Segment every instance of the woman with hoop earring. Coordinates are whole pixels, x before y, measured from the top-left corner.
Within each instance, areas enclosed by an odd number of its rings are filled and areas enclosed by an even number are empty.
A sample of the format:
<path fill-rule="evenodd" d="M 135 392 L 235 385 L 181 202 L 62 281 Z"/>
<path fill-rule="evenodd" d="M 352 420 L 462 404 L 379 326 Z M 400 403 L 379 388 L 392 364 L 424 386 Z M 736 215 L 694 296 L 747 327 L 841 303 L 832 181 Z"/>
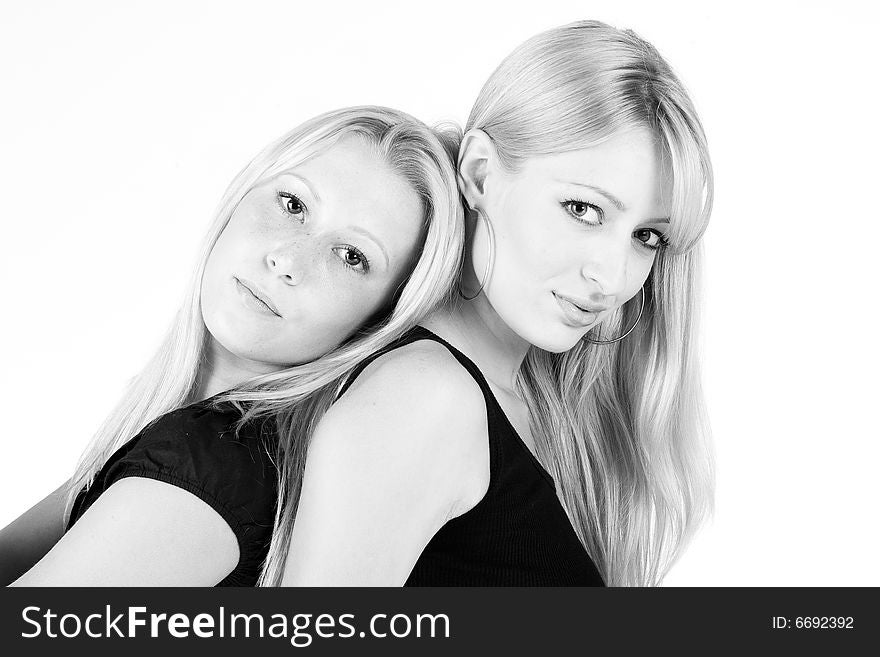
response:
<path fill-rule="evenodd" d="M 697 358 L 700 240 L 711 211 L 713 181 L 705 137 L 692 104 L 680 81 L 653 47 L 633 33 L 586 20 L 544 32 L 518 47 L 488 79 L 471 113 L 458 157 L 459 187 L 468 208 L 468 238 L 458 298 L 355 368 L 312 437 L 283 584 L 291 585 L 658 585 L 712 509 L 713 473 Z"/>

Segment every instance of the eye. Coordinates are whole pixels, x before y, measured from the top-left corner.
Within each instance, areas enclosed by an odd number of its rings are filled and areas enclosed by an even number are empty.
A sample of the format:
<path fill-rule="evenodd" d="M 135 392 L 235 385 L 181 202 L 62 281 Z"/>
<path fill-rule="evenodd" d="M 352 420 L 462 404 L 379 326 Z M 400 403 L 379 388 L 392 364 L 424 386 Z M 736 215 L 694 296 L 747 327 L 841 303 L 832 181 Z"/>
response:
<path fill-rule="evenodd" d="M 368 260 L 364 254 L 357 248 L 346 244 L 345 246 L 335 247 L 333 251 L 347 267 L 360 273 L 364 274 L 368 273 L 370 269 Z"/>
<path fill-rule="evenodd" d="M 298 197 L 290 192 L 278 192 L 278 203 L 282 210 L 302 223 L 304 223 L 306 207 Z"/>
<path fill-rule="evenodd" d="M 634 236 L 642 243 L 644 247 L 655 251 L 668 246 L 668 239 L 661 233 L 653 229 L 642 228 L 635 231 Z"/>
<path fill-rule="evenodd" d="M 604 211 L 599 207 L 593 204 L 576 199 L 568 199 L 561 203 L 562 207 L 576 220 L 582 223 L 593 225 L 601 225 L 604 215 Z"/>

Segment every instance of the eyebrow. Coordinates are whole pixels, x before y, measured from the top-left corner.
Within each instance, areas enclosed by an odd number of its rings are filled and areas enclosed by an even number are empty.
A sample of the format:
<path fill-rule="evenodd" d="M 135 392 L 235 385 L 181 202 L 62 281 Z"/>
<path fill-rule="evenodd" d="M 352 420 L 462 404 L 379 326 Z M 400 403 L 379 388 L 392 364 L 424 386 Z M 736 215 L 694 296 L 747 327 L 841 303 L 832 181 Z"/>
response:
<path fill-rule="evenodd" d="M 625 212 L 627 209 L 624 203 L 610 192 L 599 187 L 583 183 L 573 181 L 557 180 L 557 182 L 560 182 L 586 188 L 594 191 L 605 197 L 608 200 L 621 212 Z M 648 219 L 648 223 L 670 223 L 670 219 L 666 217 Z"/>
<path fill-rule="evenodd" d="M 287 171 L 286 174 L 296 179 L 302 183 L 308 190 L 315 199 L 321 204 L 322 200 L 315 187 L 311 184 L 309 180 L 301 175 L 298 174 L 291 171 Z"/>
<path fill-rule="evenodd" d="M 385 248 L 379 240 L 369 231 L 359 226 L 354 226 L 350 229 L 363 235 L 375 243 L 385 258 L 386 269 L 390 266 L 390 258 Z"/>
<path fill-rule="evenodd" d="M 600 194 L 610 201 L 618 210 L 624 212 L 627 208 L 618 198 L 611 193 L 599 187 L 573 181 L 557 180 L 557 182 L 560 182 L 586 188 L 594 191 Z"/>

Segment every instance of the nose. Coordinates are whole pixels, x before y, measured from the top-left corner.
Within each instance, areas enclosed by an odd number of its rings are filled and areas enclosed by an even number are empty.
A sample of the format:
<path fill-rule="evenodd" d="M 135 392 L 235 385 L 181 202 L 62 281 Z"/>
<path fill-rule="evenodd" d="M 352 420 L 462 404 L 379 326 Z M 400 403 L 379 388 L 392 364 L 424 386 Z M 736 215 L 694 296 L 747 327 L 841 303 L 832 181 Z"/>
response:
<path fill-rule="evenodd" d="M 582 260 L 581 274 L 583 278 L 593 281 L 595 289 L 590 295 L 590 300 L 597 305 L 614 306 L 624 293 L 627 282 L 627 269 L 630 246 L 629 241 L 607 239 L 590 245 L 588 255 Z"/>
<path fill-rule="evenodd" d="M 291 252 L 282 250 L 276 250 L 268 253 L 266 257 L 266 263 L 271 272 L 279 276 L 283 281 L 289 285 L 298 285 L 303 280 L 303 268 L 297 265 L 298 258 L 295 258 Z"/>

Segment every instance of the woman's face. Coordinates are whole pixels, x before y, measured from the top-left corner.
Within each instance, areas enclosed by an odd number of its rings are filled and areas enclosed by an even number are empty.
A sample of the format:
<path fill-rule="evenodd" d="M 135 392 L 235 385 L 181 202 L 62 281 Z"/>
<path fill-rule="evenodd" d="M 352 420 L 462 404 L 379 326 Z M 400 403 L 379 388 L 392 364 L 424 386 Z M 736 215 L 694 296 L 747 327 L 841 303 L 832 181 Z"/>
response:
<path fill-rule="evenodd" d="M 233 355 L 254 362 L 281 367 L 311 361 L 340 344 L 387 303 L 410 270 L 421 240 L 423 211 L 420 199 L 407 182 L 386 165 L 363 139 L 352 134 L 306 162 L 251 189 L 239 203 L 209 256 L 200 289 L 203 320 L 214 339 Z"/>
<path fill-rule="evenodd" d="M 638 293 L 650 271 L 668 225 L 669 207 L 663 202 L 669 179 L 653 137 L 646 129 L 620 133 L 596 147 L 529 159 L 517 173 L 510 174 L 488 163 L 482 199 L 475 204 L 485 210 L 496 233 L 496 254 L 492 273 L 485 291 L 488 301 L 504 322 L 517 334 L 532 345 L 557 353 L 571 349 L 588 331 L 619 306 Z M 483 276 L 487 256 L 486 232 L 478 228 L 473 249 L 474 271 Z"/>

